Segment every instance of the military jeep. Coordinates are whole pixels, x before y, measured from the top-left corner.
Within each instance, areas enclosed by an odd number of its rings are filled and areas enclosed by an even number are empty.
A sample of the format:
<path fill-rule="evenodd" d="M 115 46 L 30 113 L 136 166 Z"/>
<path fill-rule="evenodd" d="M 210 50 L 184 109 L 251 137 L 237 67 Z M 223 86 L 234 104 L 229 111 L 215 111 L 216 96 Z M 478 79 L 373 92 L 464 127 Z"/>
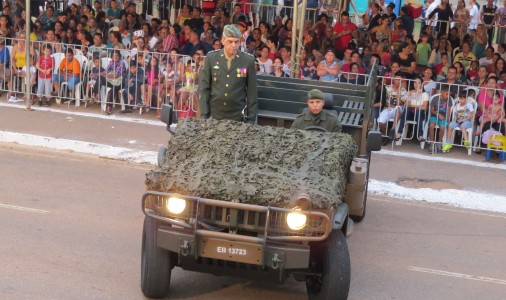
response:
<path fill-rule="evenodd" d="M 362 221 L 366 214 L 367 191 L 371 153 L 381 149 L 381 133 L 370 130 L 374 88 L 376 76 L 370 73 L 366 85 L 323 82 L 265 76 L 258 76 L 258 124 L 265 126 L 280 126 L 289 127 L 295 118 L 307 107 L 306 96 L 310 89 L 317 88 L 326 93 L 325 108 L 337 115 L 345 132 L 352 136 L 360 149 L 349 170 L 345 201 L 335 208 L 326 210 L 311 209 L 311 198 L 301 193 L 296 200 L 296 208 L 263 206 L 152 191 L 145 192 L 142 199 L 142 208 L 145 216 L 142 240 L 141 286 L 143 294 L 150 298 L 162 298 L 169 293 L 171 270 L 176 266 L 182 269 L 219 275 L 272 280 L 282 282 L 292 275 L 297 281 L 306 281 L 308 299 L 344 299 L 348 297 L 350 282 L 350 261 L 346 239 L 351 234 L 353 223 Z M 162 118 L 170 132 L 173 114 L 171 105 L 163 105 Z M 159 162 L 163 161 L 166 149 L 160 149 Z"/>

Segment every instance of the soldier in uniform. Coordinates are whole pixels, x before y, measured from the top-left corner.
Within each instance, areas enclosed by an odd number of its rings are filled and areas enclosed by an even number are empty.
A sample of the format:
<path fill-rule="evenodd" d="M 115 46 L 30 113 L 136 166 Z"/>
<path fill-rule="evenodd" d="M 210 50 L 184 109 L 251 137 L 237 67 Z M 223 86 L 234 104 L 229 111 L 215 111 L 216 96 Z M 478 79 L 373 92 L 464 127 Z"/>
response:
<path fill-rule="evenodd" d="M 238 28 L 232 25 L 226 25 L 223 30 L 222 43 L 224 47 L 221 50 L 208 53 L 204 61 L 204 66 L 199 77 L 199 102 L 201 114 L 201 118 L 207 118 L 212 117 L 219 120 L 224 119 L 239 121 L 245 120 L 251 123 L 255 123 L 257 116 L 257 88 L 255 62 L 254 57 L 244 52 L 238 51 L 240 40 L 242 36 Z"/>
<path fill-rule="evenodd" d="M 292 128 L 303 129 L 312 126 L 317 126 L 322 128 L 330 132 L 341 132 L 341 125 L 336 115 L 323 110 L 324 104 L 324 93 L 317 89 L 313 89 L 308 92 L 307 99 L 308 107 L 309 109 L 305 112 L 297 117 L 292 124 Z"/>

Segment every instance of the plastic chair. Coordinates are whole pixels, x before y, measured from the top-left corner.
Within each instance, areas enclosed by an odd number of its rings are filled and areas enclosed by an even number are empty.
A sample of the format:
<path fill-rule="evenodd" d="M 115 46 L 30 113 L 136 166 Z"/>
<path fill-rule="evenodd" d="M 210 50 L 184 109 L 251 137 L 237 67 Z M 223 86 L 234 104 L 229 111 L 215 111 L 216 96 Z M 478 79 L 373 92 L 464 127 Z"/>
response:
<path fill-rule="evenodd" d="M 501 135 L 493 135 L 490 139 L 488 145 L 487 143 L 487 147 L 486 160 L 489 161 L 493 150 L 498 151 L 500 151 L 500 158 L 501 162 L 504 162 L 506 157 L 506 137 Z"/>

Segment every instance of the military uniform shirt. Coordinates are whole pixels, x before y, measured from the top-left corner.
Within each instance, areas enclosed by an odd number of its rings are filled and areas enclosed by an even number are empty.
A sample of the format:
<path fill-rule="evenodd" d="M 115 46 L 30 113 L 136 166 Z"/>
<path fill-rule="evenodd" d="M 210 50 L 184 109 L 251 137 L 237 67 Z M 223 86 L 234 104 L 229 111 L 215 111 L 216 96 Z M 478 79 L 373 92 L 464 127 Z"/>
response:
<path fill-rule="evenodd" d="M 224 119 L 229 119 L 237 121 L 243 121 L 242 111 L 247 105 L 247 112 L 250 122 L 255 122 L 257 113 L 257 82 L 254 57 L 239 50 L 233 59 L 230 68 L 227 67 L 227 60 L 223 50 L 209 52 L 204 61 L 204 66 L 199 77 L 199 102 L 201 114 L 209 116 L 219 120 Z"/>
<path fill-rule="evenodd" d="M 322 110 L 319 116 L 319 119 L 308 110 L 302 114 L 297 117 L 292 124 L 292 128 L 303 129 L 312 126 L 317 126 L 323 128 L 329 132 L 341 132 L 342 128 L 337 116 L 334 115 L 324 110 Z"/>

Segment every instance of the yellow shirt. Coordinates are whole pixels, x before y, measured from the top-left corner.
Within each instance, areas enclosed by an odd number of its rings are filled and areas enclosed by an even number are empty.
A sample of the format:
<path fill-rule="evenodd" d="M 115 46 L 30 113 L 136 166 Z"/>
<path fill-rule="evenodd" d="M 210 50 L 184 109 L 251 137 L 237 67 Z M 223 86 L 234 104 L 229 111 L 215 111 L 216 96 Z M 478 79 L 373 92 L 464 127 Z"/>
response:
<path fill-rule="evenodd" d="M 26 56 L 25 52 L 17 52 L 15 55 L 14 59 L 14 63 L 16 68 L 22 68 L 25 66 L 26 60 Z"/>

